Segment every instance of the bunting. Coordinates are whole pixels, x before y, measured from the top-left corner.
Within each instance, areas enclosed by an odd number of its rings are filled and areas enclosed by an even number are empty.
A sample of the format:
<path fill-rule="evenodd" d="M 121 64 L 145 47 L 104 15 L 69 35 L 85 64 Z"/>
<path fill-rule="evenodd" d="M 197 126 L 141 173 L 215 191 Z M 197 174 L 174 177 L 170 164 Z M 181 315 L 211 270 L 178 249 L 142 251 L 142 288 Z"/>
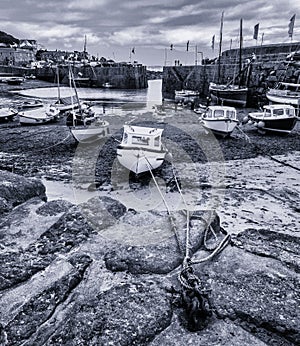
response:
<path fill-rule="evenodd" d="M 186 50 L 187 52 L 189 49 L 189 41 L 187 41 Z"/>
<path fill-rule="evenodd" d="M 293 33 L 294 25 L 296 14 L 295 14 L 291 17 L 288 27 L 288 33 L 289 37 L 291 37 L 292 39 Z"/>
<path fill-rule="evenodd" d="M 173 44 L 170 45 L 170 50 L 173 50 Z"/>
<path fill-rule="evenodd" d="M 135 53 L 135 47 L 133 47 L 131 51 L 134 55 Z"/>
<path fill-rule="evenodd" d="M 257 40 L 258 36 L 259 27 L 259 23 L 254 26 L 254 30 L 253 39 Z"/>

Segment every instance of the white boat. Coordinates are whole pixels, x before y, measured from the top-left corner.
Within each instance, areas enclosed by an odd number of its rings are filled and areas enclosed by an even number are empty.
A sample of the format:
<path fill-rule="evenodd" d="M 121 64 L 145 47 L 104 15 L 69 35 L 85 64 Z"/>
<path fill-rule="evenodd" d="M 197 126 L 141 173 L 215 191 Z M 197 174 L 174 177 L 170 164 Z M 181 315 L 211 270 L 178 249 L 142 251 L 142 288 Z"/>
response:
<path fill-rule="evenodd" d="M 203 127 L 210 130 L 215 134 L 220 136 L 225 137 L 229 136 L 233 131 L 239 122 L 237 118 L 237 113 L 235 107 L 225 106 L 219 106 L 209 106 L 205 112 L 200 116 L 199 120 Z"/>
<path fill-rule="evenodd" d="M 50 106 L 46 106 L 46 107 L 28 110 L 21 112 L 18 113 L 20 125 L 38 125 L 47 123 L 53 121 L 57 120 L 59 116 L 59 111 L 54 107 Z"/>
<path fill-rule="evenodd" d="M 176 90 L 175 93 L 175 97 L 193 97 L 198 96 L 201 94 L 197 91 L 187 89 L 183 89 L 181 90 Z"/>
<path fill-rule="evenodd" d="M 297 121 L 296 110 L 293 106 L 289 105 L 277 104 L 272 105 L 267 105 L 263 107 L 263 111 L 259 112 L 251 112 L 248 114 L 248 118 L 244 119 L 244 122 L 248 121 L 250 124 L 254 124 L 257 128 L 259 132 L 264 133 L 268 131 L 272 132 L 283 133 L 287 134 L 291 132 L 295 126 Z"/>
<path fill-rule="evenodd" d="M 164 162 L 167 151 L 163 146 L 161 136 L 162 138 L 163 129 L 138 126 L 124 125 L 124 131 L 122 141 L 117 149 L 117 156 L 119 163 L 129 170 L 137 174 L 156 169 Z"/>
<path fill-rule="evenodd" d="M 81 104 L 78 95 L 71 68 L 69 70 L 69 80 L 74 90 L 76 98 L 75 99 L 78 105 L 79 105 L 78 109 L 72 109 L 67 116 L 67 125 L 76 141 L 83 143 L 88 143 L 96 141 L 100 139 L 106 138 L 109 134 L 109 123 L 103 120 L 92 110 L 90 106 Z"/>
<path fill-rule="evenodd" d="M 275 103 L 288 104 L 296 106 L 299 106 L 300 92 L 300 84 L 294 83 L 279 82 L 276 86 L 275 88 L 271 88 L 267 91 L 266 96 L 269 101 Z"/>
<path fill-rule="evenodd" d="M 10 107 L 3 107 L 1 108 L 0 109 L 0 122 L 5 122 L 10 121 L 12 120 L 14 116 L 18 114 L 18 110 L 15 109 Z"/>
<path fill-rule="evenodd" d="M 94 117 L 90 119 L 87 118 L 82 125 L 78 125 L 70 127 L 70 130 L 73 136 L 77 142 L 86 143 L 94 142 L 94 141 L 106 138 L 109 136 L 109 124 L 108 122 L 101 119 L 101 118 Z"/>

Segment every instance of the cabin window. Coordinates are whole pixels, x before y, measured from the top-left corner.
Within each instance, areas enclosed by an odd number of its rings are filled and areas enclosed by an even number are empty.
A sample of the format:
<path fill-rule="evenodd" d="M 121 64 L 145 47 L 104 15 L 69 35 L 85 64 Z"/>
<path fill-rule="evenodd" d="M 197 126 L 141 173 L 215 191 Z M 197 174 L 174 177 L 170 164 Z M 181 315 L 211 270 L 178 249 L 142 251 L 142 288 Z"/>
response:
<path fill-rule="evenodd" d="M 149 137 L 137 136 L 132 136 L 132 144 L 145 145 L 149 145 Z"/>
<path fill-rule="evenodd" d="M 224 111 L 222 110 L 216 110 L 214 116 L 215 114 L 215 118 L 219 118 L 224 116 Z"/>
<path fill-rule="evenodd" d="M 235 112 L 233 111 L 229 111 L 227 112 L 228 118 L 233 119 L 235 119 Z"/>
<path fill-rule="evenodd" d="M 284 114 L 284 113 L 283 109 L 274 109 L 273 113 L 275 117 L 276 116 L 279 116 Z"/>
<path fill-rule="evenodd" d="M 126 144 L 127 144 L 128 140 L 128 134 L 126 133 L 124 133 L 123 139 L 123 143 Z"/>
<path fill-rule="evenodd" d="M 212 110 L 209 110 L 207 113 L 206 117 L 209 118 L 213 117 L 212 116 Z"/>
<path fill-rule="evenodd" d="M 294 116 L 294 110 L 292 109 L 286 109 L 286 112 L 287 116 L 292 116 L 290 117 Z"/>
<path fill-rule="evenodd" d="M 160 145 L 160 136 L 158 136 L 154 138 L 154 146 L 157 147 Z"/>

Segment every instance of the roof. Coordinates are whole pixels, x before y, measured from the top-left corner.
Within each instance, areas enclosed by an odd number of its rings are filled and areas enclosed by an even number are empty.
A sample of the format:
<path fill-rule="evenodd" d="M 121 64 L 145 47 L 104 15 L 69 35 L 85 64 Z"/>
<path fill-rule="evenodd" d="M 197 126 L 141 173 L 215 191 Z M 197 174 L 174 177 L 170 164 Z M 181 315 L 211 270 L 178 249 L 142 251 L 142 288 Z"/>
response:
<path fill-rule="evenodd" d="M 227 110 L 236 111 L 236 108 L 234 107 L 228 106 L 215 105 L 207 107 L 212 110 Z"/>
<path fill-rule="evenodd" d="M 292 105 L 282 104 L 274 104 L 270 105 L 266 105 L 262 107 L 265 109 L 280 109 L 284 108 L 291 109 L 295 109 Z"/>
<path fill-rule="evenodd" d="M 154 128 L 150 127 L 135 126 L 129 125 L 124 125 L 124 132 L 126 132 L 132 134 L 142 135 L 153 136 L 161 135 L 163 131 L 163 129 Z"/>

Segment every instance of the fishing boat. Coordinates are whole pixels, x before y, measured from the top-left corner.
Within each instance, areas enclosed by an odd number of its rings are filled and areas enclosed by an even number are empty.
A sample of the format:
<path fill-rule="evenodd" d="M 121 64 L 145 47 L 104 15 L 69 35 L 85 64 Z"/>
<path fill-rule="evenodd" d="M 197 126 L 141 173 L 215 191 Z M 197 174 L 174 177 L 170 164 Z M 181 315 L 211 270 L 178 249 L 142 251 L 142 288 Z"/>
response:
<path fill-rule="evenodd" d="M 180 90 L 175 90 L 175 102 L 183 102 L 194 101 L 195 99 L 196 98 L 200 96 L 200 93 L 197 91 L 192 90 L 188 89 L 184 89 Z"/>
<path fill-rule="evenodd" d="M 248 85 L 250 77 L 250 74 L 252 63 L 256 56 L 253 56 L 248 62 L 246 67 L 242 68 L 241 54 L 242 48 L 242 18 L 240 21 L 240 33 L 239 62 L 239 70 L 236 76 L 235 76 L 227 83 L 220 83 L 219 81 L 221 77 L 220 74 L 221 68 L 220 66 L 221 62 L 222 40 L 223 18 L 223 12 L 222 15 L 220 33 L 220 42 L 218 64 L 218 83 L 212 82 L 209 83 L 209 93 L 211 98 L 214 103 L 223 105 L 235 105 L 241 107 L 246 107 L 247 103 L 248 91 Z M 243 84 L 243 77 L 246 72 L 247 78 L 246 82 L 247 83 Z"/>
<path fill-rule="evenodd" d="M 271 88 L 267 91 L 266 96 L 269 101 L 275 103 L 288 104 L 292 105 L 297 106 L 299 105 L 300 95 L 300 84 L 294 83 L 280 82 L 274 87 L 276 88 Z"/>
<path fill-rule="evenodd" d="M 18 113 L 19 119 L 19 123 L 22 125 L 39 125 L 47 123 L 52 121 L 56 121 L 57 120 L 59 116 L 59 111 L 55 108 L 50 105 L 40 108 L 28 110 L 21 112 Z"/>
<path fill-rule="evenodd" d="M 123 139 L 117 149 L 117 157 L 120 164 L 129 170 L 137 174 L 156 169 L 164 162 L 167 152 L 162 143 L 162 138 L 163 129 L 147 127 L 127 125 L 124 125 Z"/>
<path fill-rule="evenodd" d="M 0 122 L 7 122 L 13 120 L 13 117 L 18 114 L 18 110 L 15 109 L 10 107 L 1 107 L 0 110 Z"/>
<path fill-rule="evenodd" d="M 265 105 L 262 112 L 250 112 L 247 118 L 243 119 L 245 123 L 248 119 L 248 123 L 255 125 L 260 133 L 266 133 L 267 131 L 279 133 L 284 133 L 288 134 L 292 131 L 295 126 L 297 121 L 296 110 L 292 105 L 276 104 L 272 105 Z"/>
<path fill-rule="evenodd" d="M 235 107 L 225 106 L 213 105 L 207 107 L 206 111 L 201 115 L 199 119 L 202 126 L 206 129 L 208 129 L 218 136 L 226 137 L 230 135 L 238 124 L 239 122 L 237 118 L 237 113 Z"/>
<path fill-rule="evenodd" d="M 73 109 L 67 113 L 67 124 L 74 138 L 77 142 L 84 143 L 89 143 L 108 137 L 109 133 L 109 122 L 104 120 L 92 110 L 90 105 L 82 105 L 79 99 L 77 91 L 76 86 L 71 68 L 69 68 L 69 76 L 70 86 L 74 89 L 76 102 L 78 105 L 78 109 Z"/>

